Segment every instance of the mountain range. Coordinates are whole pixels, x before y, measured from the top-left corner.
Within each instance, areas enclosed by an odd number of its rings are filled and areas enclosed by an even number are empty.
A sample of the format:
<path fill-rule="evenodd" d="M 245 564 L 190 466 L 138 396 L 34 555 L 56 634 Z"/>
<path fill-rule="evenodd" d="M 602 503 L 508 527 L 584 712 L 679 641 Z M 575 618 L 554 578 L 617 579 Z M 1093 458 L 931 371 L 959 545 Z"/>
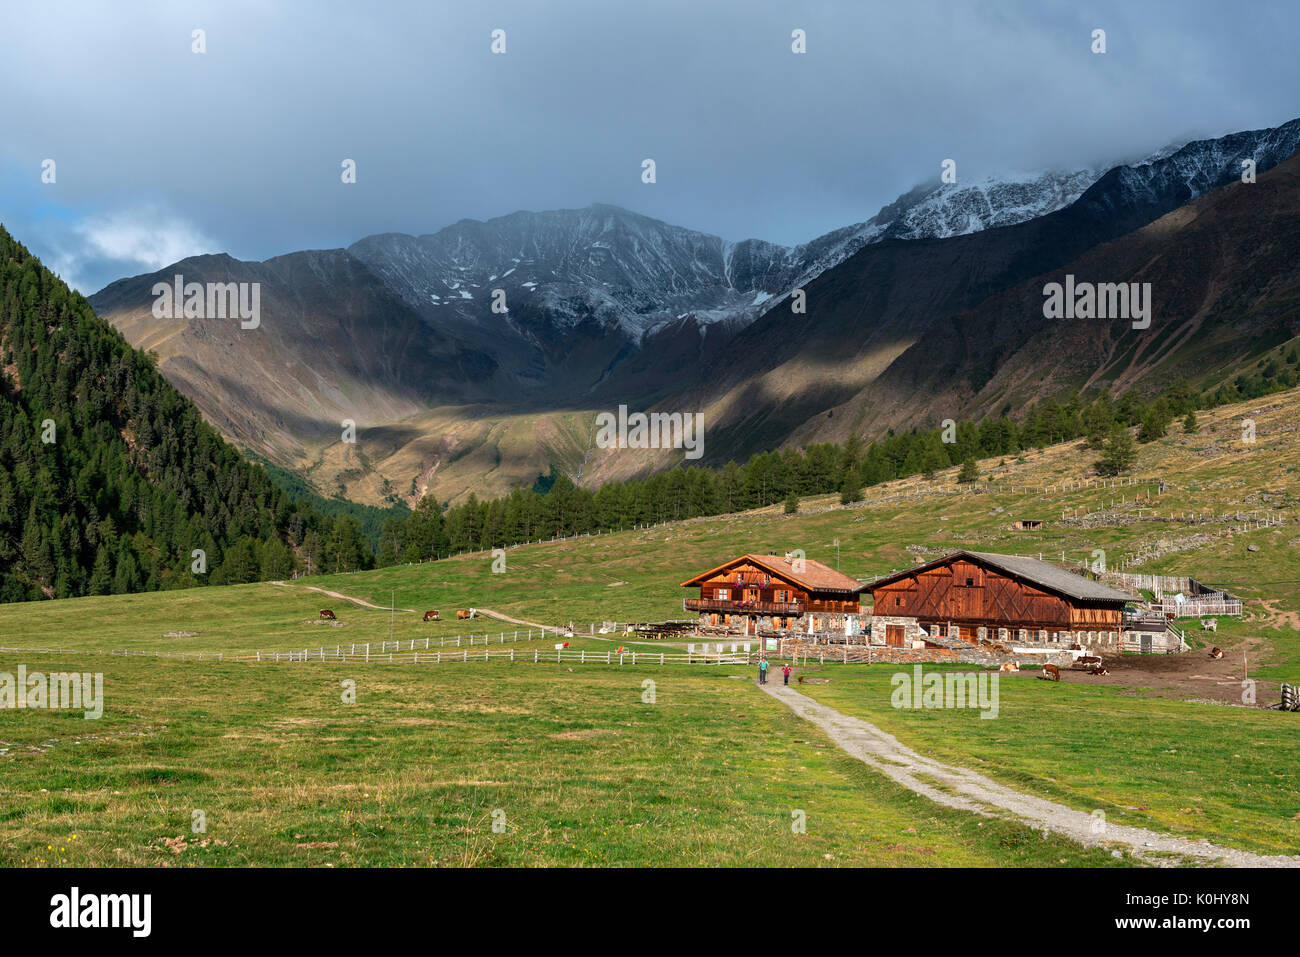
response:
<path fill-rule="evenodd" d="M 733 242 L 605 205 L 458 222 L 430 235 L 379 234 L 342 249 L 293 253 L 258 263 L 219 255 L 188 258 L 151 274 L 120 280 L 91 297 L 91 304 L 136 346 L 157 353 L 162 371 L 231 441 L 300 474 L 323 492 L 367 501 L 505 491 L 556 468 L 590 484 L 666 468 L 681 460 L 681 451 L 595 449 L 594 414 L 617 407 L 705 413 L 705 465 L 790 443 L 830 440 L 1022 408 L 1039 397 L 1072 388 L 1145 388 L 1165 376 L 1222 374 L 1265 343 L 1244 331 L 1263 322 L 1281 336 L 1278 284 L 1251 287 L 1263 298 L 1238 315 L 1215 297 L 1250 280 L 1222 275 L 1211 256 L 1189 277 L 1178 272 L 1196 220 L 1234 215 L 1283 216 L 1256 205 L 1261 196 L 1289 195 L 1289 171 L 1263 176 L 1300 148 L 1300 119 L 1280 127 L 1188 143 L 1131 164 L 918 187 L 868 219 L 791 248 L 757 240 Z M 1157 320 L 1146 331 L 1043 327 L 1040 278 L 1071 270 L 1104 282 L 1154 275 Z M 188 282 L 259 282 L 261 325 L 251 331 L 226 318 L 156 319 L 152 287 L 179 274 Z M 1245 247 L 1222 255 L 1240 272 L 1266 268 L 1244 229 L 1231 232 Z M 1259 183 L 1240 183 L 1244 159 L 1255 161 Z M 805 292 L 807 312 L 792 312 L 791 292 Z M 343 441 L 343 420 L 356 422 L 357 442 Z M 1218 344 L 1197 360 L 1195 343 Z"/>

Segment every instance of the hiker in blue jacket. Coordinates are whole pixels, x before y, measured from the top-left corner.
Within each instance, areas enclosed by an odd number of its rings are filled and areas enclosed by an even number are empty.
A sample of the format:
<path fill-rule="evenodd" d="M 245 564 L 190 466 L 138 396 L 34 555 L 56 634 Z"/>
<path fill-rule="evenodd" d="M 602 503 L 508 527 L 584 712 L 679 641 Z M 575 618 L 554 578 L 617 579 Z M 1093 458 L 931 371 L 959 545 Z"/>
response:
<path fill-rule="evenodd" d="M 767 659 L 762 656 L 759 663 L 759 682 L 765 684 L 767 680 L 768 667 L 769 667 Z"/>

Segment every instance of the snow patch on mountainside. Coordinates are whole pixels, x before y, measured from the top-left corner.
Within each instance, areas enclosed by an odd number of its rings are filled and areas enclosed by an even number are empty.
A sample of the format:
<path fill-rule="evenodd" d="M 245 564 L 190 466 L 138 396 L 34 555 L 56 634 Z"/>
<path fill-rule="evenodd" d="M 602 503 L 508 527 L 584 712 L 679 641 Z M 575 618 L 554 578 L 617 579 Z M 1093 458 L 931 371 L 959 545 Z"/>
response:
<path fill-rule="evenodd" d="M 1108 171 L 1100 167 L 1063 171 L 1014 173 L 949 184 L 936 181 L 914 188 L 864 222 L 837 229 L 800 246 L 786 247 L 758 240 L 730 241 L 603 204 L 577 209 L 515 213 L 486 221 L 463 220 L 430 235 L 380 234 L 363 239 L 348 249 L 406 301 L 426 312 L 438 304 L 444 322 L 452 312 L 463 324 L 489 326 L 491 296 L 474 297 L 466 289 L 504 288 L 508 303 L 516 292 L 527 302 L 526 312 L 514 318 L 533 333 L 565 332 L 591 323 L 616 329 L 636 344 L 667 323 L 692 315 L 697 323 L 747 323 L 788 295 L 874 242 L 946 238 L 1024 222 L 1057 211 L 1076 201 Z M 1224 183 L 1225 170 L 1239 170 L 1241 159 L 1254 158 L 1263 171 L 1300 147 L 1300 120 L 1285 126 L 1167 147 L 1132 165 L 1116 167 L 1125 189 L 1137 195 L 1179 182 L 1190 200 Z"/>

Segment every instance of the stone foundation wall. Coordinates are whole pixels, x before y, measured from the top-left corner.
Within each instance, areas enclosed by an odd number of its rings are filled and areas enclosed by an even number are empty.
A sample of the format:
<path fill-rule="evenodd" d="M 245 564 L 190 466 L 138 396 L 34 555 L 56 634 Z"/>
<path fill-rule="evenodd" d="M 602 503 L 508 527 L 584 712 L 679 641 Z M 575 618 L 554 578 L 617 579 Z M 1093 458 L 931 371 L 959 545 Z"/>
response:
<path fill-rule="evenodd" d="M 1173 654 L 1180 653 L 1184 650 L 1181 640 L 1172 632 L 1167 630 L 1159 633 L 1131 631 L 1124 632 L 1119 649 L 1120 651 L 1142 653 L 1141 641 L 1142 637 L 1147 635 L 1151 637 L 1150 653 L 1159 654 Z"/>
<path fill-rule="evenodd" d="M 870 644 L 874 647 L 886 647 L 887 626 L 900 625 L 904 627 L 904 648 L 910 650 L 913 642 L 930 638 L 928 632 L 920 626 L 918 620 L 912 617 L 880 615 L 876 615 L 871 618 L 870 629 Z"/>

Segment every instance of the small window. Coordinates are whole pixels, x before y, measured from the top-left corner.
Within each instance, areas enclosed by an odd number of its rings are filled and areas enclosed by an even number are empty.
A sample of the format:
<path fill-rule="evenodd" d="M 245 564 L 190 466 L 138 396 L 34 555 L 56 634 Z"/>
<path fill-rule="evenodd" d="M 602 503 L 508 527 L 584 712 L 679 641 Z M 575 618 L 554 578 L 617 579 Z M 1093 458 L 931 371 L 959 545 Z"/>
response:
<path fill-rule="evenodd" d="M 971 577 L 967 577 L 965 580 L 965 587 L 973 587 L 974 583 L 974 579 Z"/>
<path fill-rule="evenodd" d="M 895 597 L 895 603 L 896 607 L 901 606 L 901 597 Z"/>

